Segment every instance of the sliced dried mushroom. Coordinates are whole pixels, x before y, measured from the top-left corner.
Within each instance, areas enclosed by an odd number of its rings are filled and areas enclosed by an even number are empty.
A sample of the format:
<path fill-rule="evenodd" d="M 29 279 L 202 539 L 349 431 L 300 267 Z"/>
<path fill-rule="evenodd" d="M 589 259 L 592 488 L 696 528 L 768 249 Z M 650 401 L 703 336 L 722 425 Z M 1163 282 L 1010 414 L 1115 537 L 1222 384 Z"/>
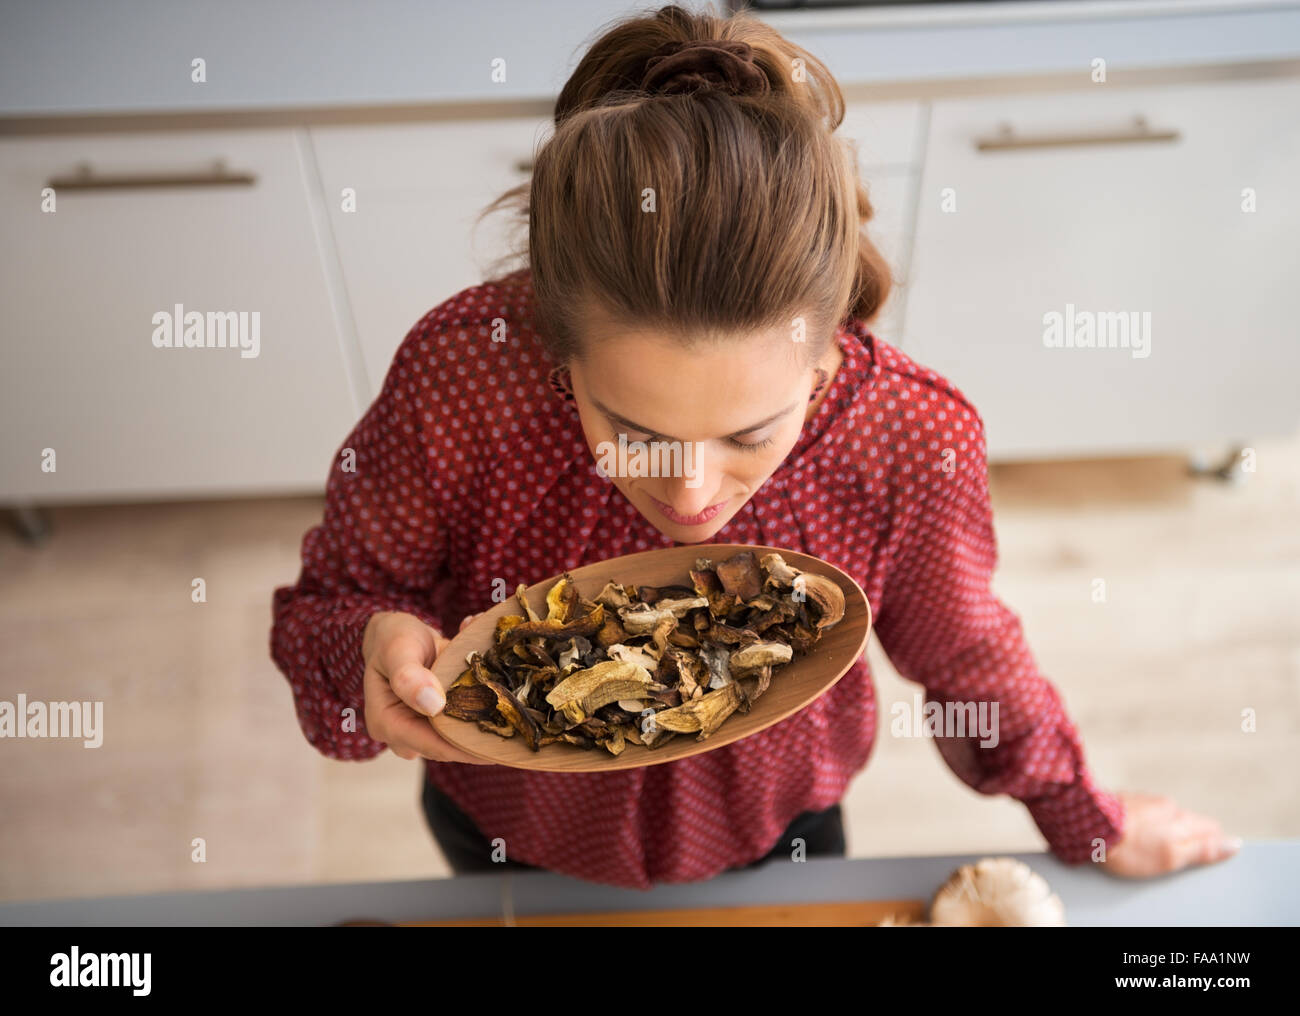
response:
<path fill-rule="evenodd" d="M 653 604 L 657 610 L 670 612 L 677 618 L 683 617 L 689 610 L 700 607 L 708 608 L 709 600 L 703 596 L 687 596 L 673 599 L 664 598 L 658 600 Z"/>
<path fill-rule="evenodd" d="M 762 557 L 761 566 L 767 573 L 764 586 L 785 589 L 792 588 L 794 581 L 802 572 L 798 569 L 789 566 L 779 553 L 771 553 Z"/>
<path fill-rule="evenodd" d="M 707 669 L 708 677 L 707 686 L 712 689 L 717 689 L 729 684 L 733 680 L 730 668 L 730 660 L 731 652 L 726 646 L 715 644 L 709 644 L 702 648 L 700 653 Z M 696 689 L 692 688 L 689 694 L 693 695 Z"/>
<path fill-rule="evenodd" d="M 818 613 L 815 624 L 818 631 L 834 626 L 843 618 L 845 609 L 845 600 L 843 592 L 839 585 L 830 579 L 817 575 L 803 574 L 796 583 L 796 588 L 802 586 L 806 599 L 816 605 Z"/>
<path fill-rule="evenodd" d="M 531 750 L 538 750 L 541 733 L 539 726 L 511 691 L 493 679 L 478 679 L 496 694 L 497 702 L 496 707 L 499 714 L 504 717 L 508 725 L 521 734 Z"/>
<path fill-rule="evenodd" d="M 575 636 L 589 637 L 599 631 L 604 623 L 604 607 L 598 605 L 596 609 L 589 614 L 564 622 L 553 620 L 540 620 L 520 623 L 513 626 L 497 644 L 499 650 L 508 648 L 525 639 L 540 638 L 548 640 L 566 640 Z"/>
<path fill-rule="evenodd" d="M 591 643 L 585 638 L 581 636 L 573 636 L 565 647 L 560 651 L 558 659 L 559 668 L 567 674 L 570 669 L 581 665 L 581 660 L 591 652 Z"/>
<path fill-rule="evenodd" d="M 621 584 L 609 582 L 597 597 L 595 601 L 609 608 L 610 612 L 615 612 L 618 608 L 631 606 L 632 601 Z"/>
<path fill-rule="evenodd" d="M 585 721 L 595 709 L 621 698 L 634 697 L 648 688 L 653 682 L 644 668 L 626 661 L 610 660 L 574 673 L 556 685 L 546 697 L 546 702 L 555 709 L 564 713 L 571 722 L 576 724 Z"/>
<path fill-rule="evenodd" d="M 678 707 L 657 712 L 653 718 L 655 727 L 675 732 L 699 732 L 698 740 L 703 740 L 716 731 L 723 721 L 735 711 L 742 701 L 742 693 L 734 682 L 719 689 L 708 693 Z"/>
<path fill-rule="evenodd" d="M 546 596 L 548 611 L 547 620 L 566 622 L 576 615 L 579 597 L 577 589 L 568 573 L 564 573 L 560 580 L 551 589 Z"/>
<path fill-rule="evenodd" d="M 524 612 L 525 620 L 535 622 L 541 620 L 529 603 L 526 596 L 526 586 L 521 583 L 517 585 L 516 594 L 516 598 Z"/>
<path fill-rule="evenodd" d="M 759 670 L 765 666 L 774 666 L 789 662 L 794 654 L 790 645 L 778 642 L 759 642 L 738 649 L 730 654 L 728 661 L 732 674 Z"/>
<path fill-rule="evenodd" d="M 761 696 L 769 687 L 773 671 L 773 665 L 763 665 L 758 671 L 756 676 L 751 674 L 740 678 L 737 682 L 740 687 L 743 698 L 738 708 L 740 712 L 747 713 L 755 700 Z"/>
<path fill-rule="evenodd" d="M 510 614 L 503 616 L 498 620 L 495 631 L 495 641 L 500 642 L 508 631 L 516 625 L 524 622 L 528 619 L 523 616 Z"/>
<path fill-rule="evenodd" d="M 643 605 L 637 607 L 623 608 L 618 612 L 623 626 L 630 637 L 651 634 L 660 623 L 666 621 L 676 623 L 676 615 L 670 610 L 659 610 Z"/>
<path fill-rule="evenodd" d="M 467 721 L 489 720 L 497 707 L 497 697 L 493 690 L 482 684 L 455 684 L 446 691 L 445 714 L 454 718 Z"/>
<path fill-rule="evenodd" d="M 653 674 L 659 669 L 659 660 L 643 646 L 631 646 L 623 644 L 617 644 L 607 648 L 607 655 L 612 659 L 635 664 L 643 669 L 649 674 Z"/>
<path fill-rule="evenodd" d="M 762 576 L 758 561 L 752 551 L 744 551 L 733 556 L 717 565 L 715 571 L 725 591 L 736 596 L 740 601 L 747 601 L 758 596 L 761 590 Z"/>

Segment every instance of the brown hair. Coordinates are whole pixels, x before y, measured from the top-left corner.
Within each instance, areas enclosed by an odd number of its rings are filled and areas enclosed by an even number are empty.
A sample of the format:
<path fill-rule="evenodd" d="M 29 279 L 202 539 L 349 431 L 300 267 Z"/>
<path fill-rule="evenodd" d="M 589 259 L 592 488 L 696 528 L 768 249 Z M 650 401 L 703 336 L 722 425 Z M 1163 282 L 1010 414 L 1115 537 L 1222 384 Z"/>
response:
<path fill-rule="evenodd" d="M 862 229 L 874 212 L 857 170 L 857 149 L 834 133 L 844 118 L 844 96 L 823 63 L 748 14 L 721 18 L 673 6 L 613 24 L 587 51 L 557 98 L 553 134 L 536 150 L 531 181 L 502 194 L 482 215 L 522 197 L 538 334 L 555 363 L 583 359 L 582 321 L 593 304 L 615 321 L 667 332 L 684 343 L 791 325 L 794 315 L 808 314 L 806 344 L 811 363 L 823 355 L 837 325 L 849 315 L 869 321 L 884 303 L 892 284 L 888 265 Z M 679 71 L 665 81 L 668 59 Z"/>

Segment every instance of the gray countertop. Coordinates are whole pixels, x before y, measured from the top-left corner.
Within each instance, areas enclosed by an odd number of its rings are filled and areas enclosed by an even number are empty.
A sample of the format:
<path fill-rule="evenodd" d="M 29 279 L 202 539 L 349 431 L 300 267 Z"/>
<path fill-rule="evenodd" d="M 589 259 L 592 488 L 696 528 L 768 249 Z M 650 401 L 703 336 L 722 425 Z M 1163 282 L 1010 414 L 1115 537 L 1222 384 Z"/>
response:
<path fill-rule="evenodd" d="M 805 862 L 775 861 L 757 869 L 728 872 L 706 882 L 659 886 L 647 891 L 616 889 L 546 872 L 516 872 L 419 881 L 317 885 L 0 904 L 0 926 L 177 926 L 330 925 L 353 919 L 396 921 L 477 918 L 532 914 L 885 899 L 929 899 L 955 868 L 987 854 L 875 859 L 810 859 Z M 1064 902 L 1067 923 L 1072 926 L 1294 926 L 1300 923 L 1300 880 L 1294 876 L 1300 857 L 1300 841 L 1248 841 L 1234 859 L 1149 880 L 1120 880 L 1088 866 L 1066 867 L 1048 853 L 1001 855 L 1018 857 L 1043 876 Z"/>
<path fill-rule="evenodd" d="M 0 0 L 0 117 L 347 108 L 454 102 L 553 99 L 587 44 L 610 21 L 659 4 L 609 0 L 567 0 L 556 4 L 526 0 L 240 0 L 39 0 Z M 765 15 L 775 28 L 826 61 L 842 85 L 1061 72 L 1086 73 L 1092 58 L 1104 57 L 1110 70 L 1281 60 L 1300 57 L 1300 0 L 1025 0 L 1013 3 L 933 4 Z M 206 62 L 206 83 L 191 82 L 191 60 Z M 492 60 L 505 60 L 505 81 L 492 81 Z"/>

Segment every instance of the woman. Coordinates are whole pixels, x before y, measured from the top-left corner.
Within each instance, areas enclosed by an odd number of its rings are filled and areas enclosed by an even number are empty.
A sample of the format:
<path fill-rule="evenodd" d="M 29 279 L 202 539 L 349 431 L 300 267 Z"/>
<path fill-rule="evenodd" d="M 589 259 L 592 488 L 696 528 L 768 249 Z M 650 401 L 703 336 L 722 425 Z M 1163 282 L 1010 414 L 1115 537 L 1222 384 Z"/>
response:
<path fill-rule="evenodd" d="M 275 591 L 272 655 L 291 683 L 303 733 L 327 757 L 360 760 L 385 750 L 426 761 L 425 803 L 431 827 L 457 872 L 517 862 L 627 888 L 694 880 L 782 855 L 845 851 L 837 802 L 868 759 L 876 732 L 876 702 L 865 656 L 817 702 L 768 730 L 691 759 L 603 775 L 530 772 L 480 763 L 445 743 L 426 722 L 445 702 L 430 668 L 447 633 L 515 588 L 593 561 L 676 544 L 739 543 L 784 546 L 824 558 L 853 575 L 870 597 L 878 639 L 902 675 L 925 686 L 931 700 L 999 704 L 999 740 L 938 739 L 946 761 L 975 790 L 1023 800 L 1056 856 L 1071 864 L 1093 859 L 1117 875 L 1150 875 L 1225 858 L 1233 849 L 1213 820 L 1184 812 L 1164 798 L 1109 794 L 1093 786 L 1075 730 L 1054 687 L 1038 672 L 1016 616 L 989 589 L 996 556 L 981 417 L 955 386 L 867 330 L 890 290 L 888 267 L 861 230 L 873 213 L 852 152 L 834 133 L 843 116 L 842 94 L 822 63 L 744 15 L 722 20 L 670 8 L 613 26 L 590 48 L 559 96 L 553 136 L 539 149 L 531 182 L 502 198 L 527 197 L 528 267 L 459 293 L 418 321 L 398 350 L 380 395 L 346 441 L 330 475 L 324 522 L 306 535 L 299 583 Z M 620 441 L 687 441 L 699 454 L 690 476 L 622 475 L 596 466 L 602 451 Z"/>

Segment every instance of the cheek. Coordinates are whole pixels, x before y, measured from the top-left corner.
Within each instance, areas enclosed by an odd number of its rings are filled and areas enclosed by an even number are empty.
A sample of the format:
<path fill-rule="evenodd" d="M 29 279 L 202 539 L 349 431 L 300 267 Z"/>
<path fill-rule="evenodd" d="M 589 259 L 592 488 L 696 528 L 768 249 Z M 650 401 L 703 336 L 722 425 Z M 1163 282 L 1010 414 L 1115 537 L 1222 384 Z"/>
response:
<path fill-rule="evenodd" d="M 717 454 L 721 456 L 717 463 L 716 471 L 705 469 L 712 477 L 724 476 L 734 484 L 752 492 L 762 485 L 780 466 L 797 439 L 797 435 L 793 440 L 779 442 L 759 452 L 748 452 L 736 450 Z"/>
<path fill-rule="evenodd" d="M 742 483 L 748 488 L 753 488 L 759 485 L 778 468 L 783 456 L 779 453 L 780 449 L 774 446 L 760 453 L 740 453 L 728 461 L 726 471 L 729 476 Z"/>

